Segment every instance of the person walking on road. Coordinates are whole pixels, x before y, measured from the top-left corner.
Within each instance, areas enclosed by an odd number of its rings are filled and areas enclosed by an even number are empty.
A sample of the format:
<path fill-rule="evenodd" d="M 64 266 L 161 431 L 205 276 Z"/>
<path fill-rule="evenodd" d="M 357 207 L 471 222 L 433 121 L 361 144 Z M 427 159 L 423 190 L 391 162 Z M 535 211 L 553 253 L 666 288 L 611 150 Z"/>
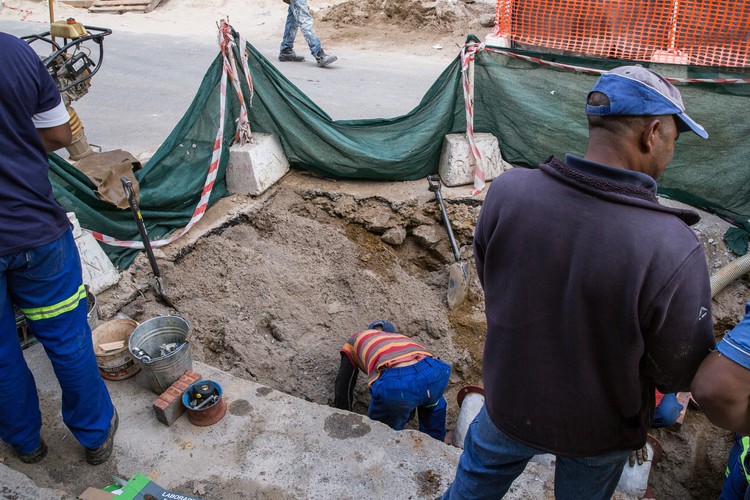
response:
<path fill-rule="evenodd" d="M 474 245 L 477 273 L 484 290 L 487 331 L 483 357 L 485 404 L 468 428 L 455 479 L 443 498 L 501 498 L 535 454 L 555 454 L 555 498 L 610 499 L 631 452 L 644 447 L 653 416 L 655 388 L 664 393 L 687 390 L 699 364 L 714 346 L 709 279 L 703 247 L 689 226 L 700 219 L 694 211 L 664 207 L 658 203 L 655 183 L 671 160 L 679 133 L 691 131 L 706 139 L 709 134 L 686 114 L 679 91 L 662 77 L 640 66 L 623 66 L 602 74 L 586 99 L 589 130 L 589 144 L 584 158 L 567 155 L 564 162 L 551 157 L 537 169 L 516 168 L 492 181 L 477 222 Z"/>
<path fill-rule="evenodd" d="M 298 30 L 301 30 L 304 37 L 309 46 L 311 53 L 316 60 L 318 66 L 325 67 L 336 61 L 336 55 L 326 54 L 321 45 L 321 43 L 313 28 L 313 21 L 307 4 L 307 0 L 282 0 L 289 5 L 287 15 L 283 38 L 280 49 L 279 61 L 286 62 L 302 62 L 305 58 L 301 55 L 297 55 L 293 49 L 294 43 Z"/>
<path fill-rule="evenodd" d="M 422 346 L 405 336 L 398 333 L 392 322 L 381 320 L 370 324 L 367 329 L 353 334 L 341 349 L 341 363 L 335 382 L 334 407 L 352 411 L 353 394 L 359 370 L 367 375 L 370 388 L 370 399 L 368 417 L 386 424 L 396 430 L 402 430 L 416 413 L 418 417 L 419 430 L 441 441 L 445 440 L 447 404 L 443 394 L 448 385 L 451 369 L 450 365 L 436 358 Z"/>
<path fill-rule="evenodd" d="M 42 421 L 35 381 L 26 363 L 17 334 L 13 303 L 25 314 L 29 330 L 43 346 L 51 362 L 62 391 L 62 419 L 76 438 L 84 447 L 86 461 L 93 465 L 101 464 L 111 456 L 118 417 L 98 369 L 87 319 L 88 310 L 80 260 L 66 211 L 55 201 L 48 175 L 47 153 L 71 144 L 69 116 L 56 86 L 39 57 L 27 43 L 6 33 L 0 33 L 0 178 L 0 333 L 0 438 L 14 449 L 19 459 L 26 463 L 35 463 L 44 458 L 49 449 L 41 436 Z"/>

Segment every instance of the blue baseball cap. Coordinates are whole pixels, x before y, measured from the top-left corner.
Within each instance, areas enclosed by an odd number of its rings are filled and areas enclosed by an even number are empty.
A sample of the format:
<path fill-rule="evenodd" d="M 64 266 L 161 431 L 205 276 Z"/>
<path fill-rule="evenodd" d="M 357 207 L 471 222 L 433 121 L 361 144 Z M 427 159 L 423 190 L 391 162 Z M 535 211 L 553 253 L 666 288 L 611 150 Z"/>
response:
<path fill-rule="evenodd" d="M 601 75 L 599 79 L 590 92 L 601 92 L 609 98 L 609 105 L 601 106 L 586 105 L 586 111 L 587 115 L 606 116 L 648 116 L 675 115 L 679 132 L 687 132 L 691 131 L 703 138 L 708 138 L 708 132 L 685 113 L 685 108 L 679 90 L 664 78 L 656 73 L 639 65 L 619 67 Z"/>
<path fill-rule="evenodd" d="M 392 333 L 397 333 L 397 330 L 394 324 L 386 320 L 378 320 L 371 323 L 368 327 L 370 330 L 378 328 L 385 332 Z"/>

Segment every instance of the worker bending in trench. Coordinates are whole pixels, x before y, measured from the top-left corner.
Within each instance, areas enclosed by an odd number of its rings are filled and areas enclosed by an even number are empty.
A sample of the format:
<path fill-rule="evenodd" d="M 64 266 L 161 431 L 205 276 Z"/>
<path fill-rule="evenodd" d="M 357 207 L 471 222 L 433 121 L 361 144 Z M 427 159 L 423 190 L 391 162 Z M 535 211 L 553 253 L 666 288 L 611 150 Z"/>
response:
<path fill-rule="evenodd" d="M 423 347 L 404 335 L 398 334 L 394 325 L 390 321 L 381 320 L 371 323 L 366 329 L 353 334 L 341 349 L 341 363 L 335 382 L 334 407 L 352 411 L 354 387 L 360 370 L 367 374 L 370 393 L 368 417 L 386 424 L 396 430 L 402 430 L 416 413 L 418 417 L 419 430 L 443 442 L 446 434 L 446 412 L 447 404 L 443 394 L 448 384 L 451 369 L 450 365 L 435 357 Z"/>

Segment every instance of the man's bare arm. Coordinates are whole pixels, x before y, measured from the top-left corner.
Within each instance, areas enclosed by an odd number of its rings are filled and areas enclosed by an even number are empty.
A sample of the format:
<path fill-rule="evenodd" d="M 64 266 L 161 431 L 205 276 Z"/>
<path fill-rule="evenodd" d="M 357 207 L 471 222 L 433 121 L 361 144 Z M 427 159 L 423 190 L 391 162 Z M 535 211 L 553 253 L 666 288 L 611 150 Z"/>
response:
<path fill-rule="evenodd" d="M 709 354 L 702 363 L 692 383 L 692 395 L 711 422 L 720 427 L 743 434 L 750 434 L 750 371 L 737 363 L 715 351 Z"/>
<path fill-rule="evenodd" d="M 52 152 L 71 144 L 72 140 L 72 134 L 69 122 L 55 127 L 43 128 L 38 128 L 37 130 L 47 152 Z"/>

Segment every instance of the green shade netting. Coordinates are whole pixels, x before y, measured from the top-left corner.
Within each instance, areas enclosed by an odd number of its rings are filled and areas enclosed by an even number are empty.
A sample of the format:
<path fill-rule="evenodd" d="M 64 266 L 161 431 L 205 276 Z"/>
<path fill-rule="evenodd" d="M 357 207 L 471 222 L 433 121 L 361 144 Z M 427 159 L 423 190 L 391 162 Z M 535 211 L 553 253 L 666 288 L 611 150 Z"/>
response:
<path fill-rule="evenodd" d="M 334 121 L 248 43 L 249 63 L 254 92 L 253 99 L 243 81 L 243 90 L 252 132 L 277 134 L 291 166 L 331 177 L 385 180 L 415 180 L 437 171 L 444 135 L 465 132 L 465 114 L 459 57 L 452 61 L 413 110 L 396 118 Z M 475 132 L 489 132 L 497 137 L 504 158 L 517 166 L 534 167 L 551 154 L 561 157 L 566 153 L 583 154 L 588 139 L 583 103 L 597 76 L 559 70 L 486 51 L 477 54 L 475 69 Z M 714 83 L 679 86 L 690 115 L 709 130 L 710 140 L 702 140 L 693 134 L 682 134 L 673 160 L 659 183 L 661 194 L 741 222 L 750 218 L 750 168 L 745 160 L 750 156 L 750 86 Z M 135 174 L 140 184 L 141 210 L 151 240 L 157 240 L 188 224 L 199 200 L 211 160 L 220 114 L 219 103 L 222 60 L 220 56 L 211 64 L 189 109 L 150 161 Z M 75 212 L 83 227 L 122 240 L 140 240 L 131 212 L 99 201 L 88 178 L 57 155 L 50 155 L 50 176 L 56 198 L 66 210 Z M 227 194 L 224 175 L 239 113 L 238 97 L 229 85 L 227 92 L 224 148 L 209 206 Z M 620 66 L 627 61 L 587 59 L 545 55 L 548 60 L 602 69 Z M 126 268 L 138 251 L 104 244 L 103 248 L 118 268 Z M 687 76 L 696 78 L 747 77 L 744 72 L 724 73 L 717 70 L 689 67 Z"/>

